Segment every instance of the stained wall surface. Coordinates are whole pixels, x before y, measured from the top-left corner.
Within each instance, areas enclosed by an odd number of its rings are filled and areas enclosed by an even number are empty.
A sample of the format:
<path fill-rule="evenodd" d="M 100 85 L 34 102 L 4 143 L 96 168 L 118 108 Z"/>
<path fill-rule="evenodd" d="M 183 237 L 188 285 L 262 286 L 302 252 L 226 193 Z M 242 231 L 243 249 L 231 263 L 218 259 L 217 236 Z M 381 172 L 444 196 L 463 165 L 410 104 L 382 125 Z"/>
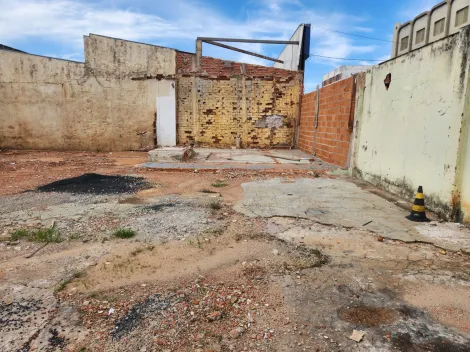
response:
<path fill-rule="evenodd" d="M 0 51 L 0 148 L 21 148 L 67 150 L 135 150 L 152 148 L 155 144 L 156 97 L 168 90 L 175 67 L 175 50 L 94 35 L 85 37 L 85 63 L 81 63 L 7 51 Z"/>
<path fill-rule="evenodd" d="M 470 97 L 468 88 L 470 57 L 470 27 L 466 27 L 461 32 L 374 67 L 366 74 L 364 84 L 357 87 L 358 100 L 357 101 L 353 168 L 355 173 L 363 178 L 388 190 L 412 199 L 418 187 L 423 185 L 427 207 L 455 220 L 469 219 L 470 190 L 468 185 L 470 178 L 468 135 L 469 103 Z M 384 78 L 390 73 L 392 78 L 389 90 L 384 86 Z"/>
<path fill-rule="evenodd" d="M 289 147 L 295 144 L 294 128 L 299 115 L 299 100 L 302 89 L 302 73 L 276 68 L 245 64 L 206 57 L 202 57 L 201 71 L 194 71 L 194 55 L 186 53 L 177 52 L 177 94 L 178 98 L 177 131 L 179 144 L 194 143 L 200 145 L 223 146 L 235 146 L 239 137 L 242 147 Z"/>

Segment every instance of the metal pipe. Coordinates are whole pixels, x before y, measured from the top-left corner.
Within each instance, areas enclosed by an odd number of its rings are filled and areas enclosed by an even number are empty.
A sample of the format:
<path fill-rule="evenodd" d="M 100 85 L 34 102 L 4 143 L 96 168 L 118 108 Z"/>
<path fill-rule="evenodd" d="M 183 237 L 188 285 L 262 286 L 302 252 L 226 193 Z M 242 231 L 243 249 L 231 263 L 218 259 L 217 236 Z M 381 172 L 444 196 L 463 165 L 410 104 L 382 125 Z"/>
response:
<path fill-rule="evenodd" d="M 197 40 L 206 41 L 212 41 L 231 42 L 250 43 L 254 43 L 275 44 L 286 44 L 299 45 L 299 41 L 281 40 L 266 40 L 248 39 L 244 39 L 224 38 L 202 37 L 197 37 Z"/>
<path fill-rule="evenodd" d="M 267 60 L 276 62 L 280 63 L 284 63 L 284 61 L 276 59 L 266 56 L 248 51 L 227 45 L 211 41 L 212 40 L 204 40 L 200 39 L 204 42 L 213 45 L 232 50 L 246 54 L 257 57 Z"/>

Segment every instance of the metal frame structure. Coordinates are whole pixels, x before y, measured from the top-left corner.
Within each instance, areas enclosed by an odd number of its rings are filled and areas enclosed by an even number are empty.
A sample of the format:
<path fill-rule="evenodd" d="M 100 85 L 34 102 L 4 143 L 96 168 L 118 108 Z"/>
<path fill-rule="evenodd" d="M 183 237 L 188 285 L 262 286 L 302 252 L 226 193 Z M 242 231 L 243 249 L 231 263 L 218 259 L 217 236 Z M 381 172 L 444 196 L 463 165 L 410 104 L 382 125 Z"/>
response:
<path fill-rule="evenodd" d="M 271 61 L 280 63 L 284 63 L 284 61 L 266 56 L 231 46 L 224 44 L 218 42 L 254 43 L 271 44 L 284 44 L 299 45 L 299 41 L 277 40 L 269 40 L 247 39 L 224 38 L 204 37 L 198 37 L 196 40 L 196 65 L 197 69 L 200 69 L 200 66 L 202 54 L 202 42 L 242 53 L 260 58 Z"/>

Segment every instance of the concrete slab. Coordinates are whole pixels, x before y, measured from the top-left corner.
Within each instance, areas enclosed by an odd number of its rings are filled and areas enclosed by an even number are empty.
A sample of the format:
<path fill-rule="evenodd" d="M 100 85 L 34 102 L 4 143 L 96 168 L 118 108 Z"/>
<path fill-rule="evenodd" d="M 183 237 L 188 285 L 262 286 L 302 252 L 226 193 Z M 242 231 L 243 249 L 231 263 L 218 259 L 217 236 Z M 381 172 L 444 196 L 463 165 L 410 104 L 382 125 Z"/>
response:
<path fill-rule="evenodd" d="M 310 163 L 311 156 L 299 150 L 271 150 L 249 149 L 225 149 L 203 148 L 195 148 L 196 155 L 193 162 L 223 163 L 230 162 L 253 163 L 276 164 L 280 163 L 285 164 L 306 164 Z M 171 162 L 176 163 L 180 162 L 184 149 L 183 147 L 166 147 L 152 150 L 148 152 L 148 162 L 169 163 Z"/>
<path fill-rule="evenodd" d="M 290 171 L 323 171 L 331 167 L 327 164 L 312 163 L 301 165 L 303 164 L 275 164 L 253 163 L 248 163 L 238 161 L 240 162 L 227 162 L 223 163 L 207 162 L 197 162 L 193 163 L 177 162 L 149 162 L 137 165 L 137 167 L 142 167 L 154 169 L 167 170 L 207 170 L 205 171 L 214 170 L 228 170 L 232 169 L 237 170 L 257 170 Z"/>
<path fill-rule="evenodd" d="M 320 178 L 312 179 L 282 180 L 278 179 L 246 183 L 242 184 L 243 192 L 243 199 L 234 207 L 236 211 L 251 217 L 262 217 L 269 218 L 278 216 L 311 219 L 319 223 L 333 226 L 366 229 L 388 238 L 409 242 L 423 242 L 432 243 L 439 247 L 455 251 L 470 247 L 470 230 L 458 228 L 458 236 L 448 230 L 450 225 L 435 223 L 431 227 L 409 221 L 404 217 L 410 213 L 392 203 L 345 180 Z"/>

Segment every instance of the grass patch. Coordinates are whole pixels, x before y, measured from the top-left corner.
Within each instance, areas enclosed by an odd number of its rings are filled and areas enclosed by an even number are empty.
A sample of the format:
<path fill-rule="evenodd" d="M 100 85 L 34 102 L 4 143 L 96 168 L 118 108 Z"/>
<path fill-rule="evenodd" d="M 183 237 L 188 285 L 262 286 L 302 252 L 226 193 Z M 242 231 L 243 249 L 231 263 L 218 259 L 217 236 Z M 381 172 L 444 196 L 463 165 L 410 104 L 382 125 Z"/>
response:
<path fill-rule="evenodd" d="M 131 238 L 135 236 L 136 234 L 137 233 L 133 230 L 131 229 L 127 229 L 119 228 L 121 229 L 117 229 L 113 234 L 113 236 L 118 238 L 125 239 Z"/>
<path fill-rule="evenodd" d="M 29 230 L 22 229 L 14 231 L 11 237 L 13 241 L 14 240 L 26 239 L 26 240 L 31 242 L 54 243 L 58 243 L 62 241 L 60 234 L 53 226 L 52 228 L 32 230 L 28 231 Z"/>
<path fill-rule="evenodd" d="M 221 209 L 221 205 L 220 202 L 211 202 L 209 205 L 209 207 L 213 210 L 219 210 Z"/>
<path fill-rule="evenodd" d="M 212 187 L 217 187 L 215 188 L 224 187 L 228 185 L 221 180 L 216 180 L 216 182 L 212 184 Z"/>

